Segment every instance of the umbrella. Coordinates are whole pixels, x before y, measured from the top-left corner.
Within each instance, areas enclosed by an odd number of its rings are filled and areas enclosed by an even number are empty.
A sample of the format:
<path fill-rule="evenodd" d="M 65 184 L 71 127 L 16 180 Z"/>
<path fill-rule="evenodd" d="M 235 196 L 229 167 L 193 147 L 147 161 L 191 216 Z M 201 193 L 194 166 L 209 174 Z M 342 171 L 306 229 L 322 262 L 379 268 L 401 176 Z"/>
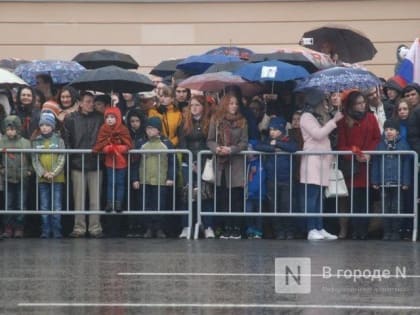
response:
<path fill-rule="evenodd" d="M 116 66 L 108 66 L 92 70 L 88 70 L 77 79 L 71 82 L 70 85 L 80 90 L 91 90 L 105 92 L 121 92 L 134 93 L 153 90 L 155 87 L 152 81 L 146 76 L 136 72 L 127 70 Z"/>
<path fill-rule="evenodd" d="M 222 64 L 215 64 L 209 67 L 204 73 L 210 73 L 219 72 L 223 71 L 232 72 L 236 70 L 242 66 L 247 62 L 244 61 L 239 61 L 235 62 L 230 62 Z"/>
<path fill-rule="evenodd" d="M 233 46 L 225 47 L 227 46 L 222 46 L 217 48 L 216 48 L 206 52 L 205 54 L 208 55 L 217 55 L 234 56 L 244 60 L 247 60 L 255 53 L 251 50 L 246 48 Z"/>
<path fill-rule="evenodd" d="M 196 55 L 188 57 L 179 63 L 177 64 L 176 68 L 188 73 L 193 74 L 200 74 L 205 72 L 211 65 L 216 64 L 222 64 L 232 62 L 237 62 L 242 60 L 237 57 L 233 56 L 217 55 L 209 55 L 203 54 L 205 55 Z"/>
<path fill-rule="evenodd" d="M 25 63 L 29 63 L 30 61 L 28 60 L 16 58 L 6 58 L 0 60 L 0 68 L 3 68 L 12 71 L 18 66 Z"/>
<path fill-rule="evenodd" d="M 229 72 L 223 71 L 222 72 L 206 73 L 192 76 L 178 84 L 181 87 L 188 88 L 197 90 L 204 91 L 216 92 L 222 90 L 228 86 L 235 85 L 240 87 L 243 95 L 248 96 L 254 95 L 262 91 L 263 87 L 258 84 L 253 83 L 246 81 L 239 76 L 233 74 Z"/>
<path fill-rule="evenodd" d="M 269 61 L 257 63 L 248 63 L 244 65 L 233 73 L 240 76 L 246 80 L 255 82 L 259 81 L 266 82 L 283 82 L 288 80 L 292 80 L 309 76 L 308 72 L 305 68 L 287 63 L 279 61 Z"/>
<path fill-rule="evenodd" d="M 153 68 L 150 72 L 150 74 L 155 75 L 160 77 L 164 77 L 173 75 L 177 70 L 176 65 L 180 62 L 184 60 L 183 58 L 181 59 L 175 59 L 165 60 L 161 62 Z"/>
<path fill-rule="evenodd" d="M 338 67 L 328 69 L 319 71 L 298 83 L 295 90 L 298 91 L 310 87 L 316 87 L 328 92 L 336 92 L 351 89 L 366 89 L 380 85 L 381 81 L 372 73 L 368 71 L 354 68 Z"/>
<path fill-rule="evenodd" d="M 87 52 L 80 53 L 73 58 L 72 60 L 77 62 L 82 65 L 88 69 L 96 69 L 102 67 L 113 65 L 126 69 L 138 69 L 139 65 L 130 55 L 114 51 L 108 50 L 102 49 L 104 50 L 99 50 Z"/>
<path fill-rule="evenodd" d="M 0 88 L 11 88 L 19 86 L 24 86 L 28 85 L 26 82 L 19 77 L 13 73 L 5 69 L 0 69 Z"/>
<path fill-rule="evenodd" d="M 72 81 L 81 75 L 81 74 L 87 70 L 82 66 L 76 62 L 71 61 L 49 60 L 35 60 L 31 62 L 19 65 L 15 70 L 14 73 L 21 77 L 24 81 L 28 82 L 32 86 L 36 86 L 36 76 L 40 74 L 48 74 L 53 78 L 53 83 L 59 85 L 68 83 Z"/>
<path fill-rule="evenodd" d="M 338 59 L 345 62 L 353 63 L 372 59 L 376 55 L 377 51 L 372 42 L 363 34 L 359 31 L 343 26 L 338 26 L 332 25 L 318 28 L 304 33 L 300 42 L 303 45 L 309 48 L 332 55 L 338 54 Z"/>
<path fill-rule="evenodd" d="M 272 60 L 277 60 L 304 67 L 308 72 L 312 73 L 322 69 L 330 68 L 335 66 L 335 64 L 331 58 L 327 55 L 319 52 L 307 50 L 302 50 L 281 49 L 273 53 L 264 54 L 260 53 L 255 54 L 250 57 L 250 62 L 258 62 Z"/>

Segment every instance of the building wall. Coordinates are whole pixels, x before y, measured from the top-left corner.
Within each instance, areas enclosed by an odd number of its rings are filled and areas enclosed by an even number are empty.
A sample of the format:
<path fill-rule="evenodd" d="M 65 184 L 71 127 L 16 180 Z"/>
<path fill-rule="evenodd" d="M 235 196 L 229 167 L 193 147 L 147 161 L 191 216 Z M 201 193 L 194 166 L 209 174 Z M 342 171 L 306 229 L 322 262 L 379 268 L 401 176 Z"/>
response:
<path fill-rule="evenodd" d="M 131 54 L 141 66 L 140 71 L 146 73 L 155 65 L 164 59 L 179 58 L 194 54 L 200 54 L 215 47 L 229 45 L 246 47 L 258 52 L 271 52 L 283 47 L 298 47 L 297 43 L 305 31 L 326 24 L 344 24 L 362 31 L 373 41 L 378 51 L 374 59 L 364 63 L 368 69 L 381 76 L 388 77 L 392 75 L 396 59 L 395 51 L 399 44 L 411 44 L 415 37 L 420 37 L 420 0 L 395 1 L 381 0 L 339 1 L 282 1 L 248 1 L 244 2 L 232 1 L 221 2 L 203 1 L 170 1 L 166 3 L 149 1 L 113 2 L 80 1 L 66 2 L 52 1 L 0 2 L 0 58 L 13 57 L 29 59 L 59 59 L 70 60 L 79 52 L 106 48 Z"/>

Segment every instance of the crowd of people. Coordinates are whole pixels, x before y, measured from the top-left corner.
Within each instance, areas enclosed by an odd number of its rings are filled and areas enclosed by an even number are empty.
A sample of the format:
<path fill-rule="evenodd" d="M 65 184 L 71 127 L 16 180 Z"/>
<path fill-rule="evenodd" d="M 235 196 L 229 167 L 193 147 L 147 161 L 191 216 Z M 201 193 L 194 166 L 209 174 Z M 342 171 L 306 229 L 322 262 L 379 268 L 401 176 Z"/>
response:
<path fill-rule="evenodd" d="M 70 86 L 55 88 L 49 75 L 39 75 L 36 87 L 25 86 L 17 89 L 0 91 L 1 149 L 92 149 L 92 154 L 71 154 L 67 161 L 65 153 L 49 153 L 13 154 L 3 150 L 1 162 L 1 201 L 6 210 L 62 210 L 67 197 L 75 210 L 102 210 L 107 213 L 120 213 L 127 210 L 162 210 L 185 209 L 188 196 L 186 187 L 192 185 L 194 193 L 202 175 L 197 173 L 197 161 L 200 151 L 211 150 L 215 158 L 215 184 L 201 182 L 202 211 L 257 212 L 327 212 L 329 207 L 346 213 L 351 208 L 354 213 L 373 213 L 379 202 L 386 200 L 385 213 L 395 213 L 400 209 L 410 212 L 413 208 L 413 163 L 409 155 L 369 155 L 364 151 L 415 151 L 420 154 L 420 87 L 416 84 L 402 84 L 395 76 L 380 86 L 363 91 L 352 90 L 326 94 L 315 87 L 294 93 L 293 82 L 281 86 L 271 93 L 244 97 L 239 87 L 231 86 L 216 94 L 195 93 L 174 83 L 157 80 L 155 90 L 138 94 L 118 93 L 111 95 L 76 90 Z M 181 218 L 150 215 L 108 216 L 74 214 L 74 222 L 63 224 L 64 218 L 58 214 L 43 214 L 39 216 L 4 214 L 2 218 L 2 238 L 20 238 L 36 231 L 41 238 L 86 237 L 101 238 L 114 232 L 121 236 L 148 238 L 174 236 L 184 238 L 191 234 L 185 215 Z M 305 219 L 288 216 L 265 217 L 203 216 L 203 237 L 224 239 L 259 238 L 326 240 L 350 238 L 363 240 L 368 238 L 369 218 L 323 220 L 319 215 Z M 289 155 L 297 151 L 331 151 L 335 150 L 354 152 L 341 159 L 341 167 L 351 162 L 350 174 L 345 174 L 350 196 L 326 201 L 322 190 L 329 185 L 330 166 L 335 156 L 310 154 Z M 383 240 L 397 240 L 409 237 L 412 227 L 409 220 L 388 217 L 383 223 Z M 187 149 L 192 152 L 193 165 L 181 154 L 127 154 L 131 150 L 150 150 Z M 188 167 L 193 169 L 192 183 L 188 182 Z M 244 151 L 256 151 L 269 153 L 241 155 Z M 30 187 L 38 187 L 35 193 Z"/>

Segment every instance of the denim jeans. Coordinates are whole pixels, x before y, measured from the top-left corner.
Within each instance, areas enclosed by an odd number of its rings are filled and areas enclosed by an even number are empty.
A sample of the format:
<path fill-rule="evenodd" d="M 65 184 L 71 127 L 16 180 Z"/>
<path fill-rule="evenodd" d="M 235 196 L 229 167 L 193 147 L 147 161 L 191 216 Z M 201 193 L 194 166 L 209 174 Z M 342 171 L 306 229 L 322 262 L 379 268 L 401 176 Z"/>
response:
<path fill-rule="evenodd" d="M 302 208 L 304 212 L 306 203 L 306 207 L 307 213 L 321 213 L 321 198 L 323 198 L 323 187 L 318 185 L 312 184 L 308 184 L 306 185 L 302 185 L 302 190 L 301 192 L 303 200 L 302 203 Z M 319 230 L 323 229 L 323 221 L 322 217 L 308 217 L 307 222 L 307 230 L 308 232 L 314 229 Z"/>
<path fill-rule="evenodd" d="M 7 210 L 27 210 L 27 188 L 28 186 L 26 181 L 19 183 L 13 183 L 7 182 L 5 189 L 7 189 L 7 195 L 6 193 L 7 201 Z M 14 227 L 18 227 L 23 228 L 24 222 L 24 215 L 5 215 L 4 218 L 4 225 L 10 225 Z"/>
<path fill-rule="evenodd" d="M 40 210 L 49 211 L 62 211 L 62 201 L 64 187 L 64 183 L 39 183 L 39 188 Z M 42 234 L 49 238 L 51 232 L 54 237 L 61 237 L 61 214 L 48 215 L 42 214 Z"/>
<path fill-rule="evenodd" d="M 118 202 L 118 203 L 122 204 L 124 200 L 126 188 L 127 188 L 127 184 L 126 180 L 127 170 L 126 168 L 122 169 L 115 169 L 106 167 L 107 189 L 107 201 L 111 202 L 114 201 L 114 204 Z M 113 193 L 115 189 L 115 194 Z"/>

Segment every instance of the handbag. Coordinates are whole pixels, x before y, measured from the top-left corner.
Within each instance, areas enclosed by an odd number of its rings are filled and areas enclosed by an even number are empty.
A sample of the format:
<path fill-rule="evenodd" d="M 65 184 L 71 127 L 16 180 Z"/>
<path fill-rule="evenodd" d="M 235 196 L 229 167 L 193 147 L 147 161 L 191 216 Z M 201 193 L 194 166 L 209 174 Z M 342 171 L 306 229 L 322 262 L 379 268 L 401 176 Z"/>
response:
<path fill-rule="evenodd" d="M 331 164 L 331 165 L 329 181 L 329 185 L 328 186 L 325 190 L 325 196 L 326 198 L 330 198 L 343 197 L 348 196 L 348 191 L 342 171 L 338 168 L 336 163 L 335 162 Z"/>
<path fill-rule="evenodd" d="M 207 158 L 205 162 L 205 164 L 202 175 L 202 180 L 207 182 L 214 183 L 215 179 L 215 176 L 213 162 L 213 158 Z"/>

